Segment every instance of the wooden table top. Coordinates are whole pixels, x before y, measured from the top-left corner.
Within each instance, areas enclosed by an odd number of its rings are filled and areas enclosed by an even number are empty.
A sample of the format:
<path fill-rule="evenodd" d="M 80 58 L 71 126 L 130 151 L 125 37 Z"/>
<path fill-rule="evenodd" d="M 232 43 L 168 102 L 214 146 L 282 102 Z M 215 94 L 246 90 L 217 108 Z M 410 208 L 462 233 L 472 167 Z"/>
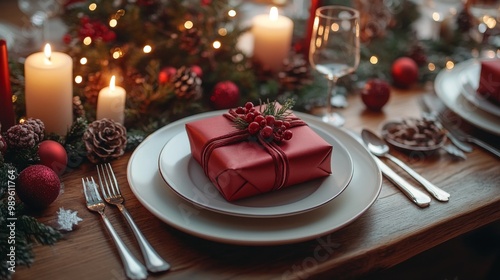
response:
<path fill-rule="evenodd" d="M 141 230 L 153 246 L 173 266 L 169 272 L 149 275 L 152 279 L 306 279 L 361 276 L 395 265 L 448 240 L 500 219 L 500 160 L 477 146 L 466 160 L 454 160 L 442 153 L 438 156 L 410 160 L 405 154 L 394 152 L 397 156 L 407 162 L 426 178 L 451 194 L 451 201 L 444 203 L 433 200 L 428 208 L 420 208 L 414 204 L 384 177 L 380 195 L 366 212 L 347 226 L 325 236 L 301 243 L 275 246 L 244 246 L 219 243 L 202 239 L 177 230 L 166 224 L 149 212 L 132 193 L 127 181 L 127 166 L 131 152 L 112 163 L 126 200 L 125 204 Z M 65 234 L 64 239 L 53 246 L 37 246 L 34 250 L 36 258 L 31 268 L 18 267 L 13 279 L 66 279 L 71 275 L 75 279 L 125 279 L 124 272 L 117 252 L 98 215 L 86 210 L 81 183 L 81 177 L 96 176 L 95 167 L 89 163 L 63 175 L 64 193 L 47 209 L 38 218 L 47 224 L 56 225 L 56 212 L 61 207 L 76 211 L 83 220 L 73 231 Z M 371 112 L 365 109 L 358 95 L 350 96 L 348 108 L 340 110 L 347 119 L 346 128 L 358 132 L 365 127 L 379 132 L 381 124 L 388 120 L 420 116 L 419 98 L 433 89 L 400 90 L 393 89 L 391 99 L 382 112 Z M 107 207 L 106 212 L 119 234 L 135 255 L 142 260 L 137 243 L 116 207 Z M 486 140 L 498 146 L 500 138 L 489 136 Z M 399 174 L 411 181 L 410 177 L 395 168 Z"/>

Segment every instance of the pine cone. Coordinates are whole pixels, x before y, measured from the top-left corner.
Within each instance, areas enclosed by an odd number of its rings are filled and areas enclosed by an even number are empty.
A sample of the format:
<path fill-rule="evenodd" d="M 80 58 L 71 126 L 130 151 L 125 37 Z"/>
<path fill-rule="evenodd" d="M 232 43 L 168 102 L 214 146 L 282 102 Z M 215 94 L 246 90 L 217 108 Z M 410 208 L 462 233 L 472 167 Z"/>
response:
<path fill-rule="evenodd" d="M 299 54 L 293 54 L 285 59 L 283 63 L 283 70 L 278 73 L 279 82 L 285 89 L 290 90 L 294 90 L 299 88 L 304 85 L 311 83 L 312 80 L 308 66 L 308 62 Z"/>
<path fill-rule="evenodd" d="M 5 155 L 6 151 L 7 151 L 7 143 L 4 137 L 0 134 L 0 155 L 4 155 Z M 1 156 L 0 157 L 0 166 L 2 165 L 1 158 Z"/>
<path fill-rule="evenodd" d="M 176 75 L 173 77 L 172 82 L 176 94 L 178 98 L 196 100 L 200 98 L 202 94 L 202 90 L 201 86 L 202 82 L 195 72 L 188 68 L 184 66 L 177 70 Z"/>
<path fill-rule="evenodd" d="M 11 127 L 6 131 L 5 138 L 8 147 L 20 149 L 24 149 L 33 148 L 36 144 L 36 140 L 35 140 L 37 136 L 33 130 L 27 125 L 19 124 Z"/>
<path fill-rule="evenodd" d="M 422 44 L 418 43 L 416 43 L 412 45 L 409 51 L 408 56 L 414 60 L 417 64 L 418 66 L 422 66 L 426 64 L 427 64 L 427 57 L 425 49 Z"/>
<path fill-rule="evenodd" d="M 38 143 L 44 139 L 45 126 L 43 122 L 39 119 L 30 118 L 26 120 L 25 120 L 22 125 L 24 125 L 34 132 L 35 136 L 35 142 Z"/>
<path fill-rule="evenodd" d="M 198 49 L 198 45 L 199 47 L 202 35 L 202 31 L 196 28 L 189 28 L 191 29 L 187 29 L 181 34 L 180 39 L 179 48 L 186 51 L 190 54 L 192 55 L 196 54 L 199 50 Z"/>
<path fill-rule="evenodd" d="M 472 21 L 471 16 L 467 10 L 468 9 L 462 9 L 458 14 L 456 18 L 456 22 L 458 27 L 458 30 L 462 32 L 466 32 L 470 29 L 472 25 Z"/>
<path fill-rule="evenodd" d="M 124 154 L 127 142 L 126 128 L 121 124 L 110 119 L 106 119 L 97 120 L 91 123 L 88 127 L 83 136 L 83 140 L 87 151 L 87 157 L 91 162 L 95 164 L 108 161 L 119 157 Z"/>

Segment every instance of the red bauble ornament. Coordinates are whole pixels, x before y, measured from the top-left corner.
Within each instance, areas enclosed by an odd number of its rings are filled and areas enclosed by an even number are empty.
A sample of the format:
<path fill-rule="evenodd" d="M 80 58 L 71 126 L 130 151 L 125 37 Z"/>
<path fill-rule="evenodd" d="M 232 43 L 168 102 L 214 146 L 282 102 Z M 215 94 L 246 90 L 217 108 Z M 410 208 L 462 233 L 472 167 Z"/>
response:
<path fill-rule="evenodd" d="M 115 40 L 116 38 L 116 33 L 112 31 L 109 31 L 105 32 L 102 36 L 102 40 L 103 38 L 104 42 L 110 42 Z"/>
<path fill-rule="evenodd" d="M 61 175 L 65 171 L 67 164 L 68 160 L 66 151 L 64 147 L 59 143 L 55 141 L 51 140 L 44 140 L 39 144 L 38 153 L 40 160 L 40 164 L 44 165 L 52 169 L 56 174 Z"/>
<path fill-rule="evenodd" d="M 386 81 L 378 79 L 372 79 L 367 82 L 361 92 L 361 97 L 363 102 L 369 110 L 379 111 L 388 101 L 390 97 L 390 91 L 391 93 L 390 85 Z"/>
<path fill-rule="evenodd" d="M 193 65 L 195 66 L 191 66 L 191 71 L 195 73 L 198 77 L 202 78 L 203 74 L 203 71 L 201 67 L 197 65 Z"/>
<path fill-rule="evenodd" d="M 224 109 L 233 108 L 237 106 L 239 102 L 240 98 L 239 88 L 231 81 L 224 81 L 216 84 L 210 99 L 216 109 Z"/>
<path fill-rule="evenodd" d="M 72 39 L 72 38 L 71 34 L 65 34 L 63 37 L 63 42 L 67 45 L 69 45 L 71 43 Z"/>
<path fill-rule="evenodd" d="M 160 84 L 165 84 L 170 81 L 172 77 L 176 74 L 176 69 L 173 67 L 165 67 L 159 72 L 158 76 L 158 80 Z"/>
<path fill-rule="evenodd" d="M 19 175 L 16 187 L 17 194 L 23 203 L 35 209 L 39 209 L 44 208 L 51 204 L 58 196 L 60 192 L 60 181 L 58 175 L 50 168 L 44 165 L 33 165 L 24 169 Z"/>
<path fill-rule="evenodd" d="M 393 80 L 395 86 L 402 88 L 407 88 L 414 84 L 418 79 L 419 72 L 417 63 L 412 59 L 408 57 L 402 57 L 397 59 L 396 59 L 392 65 L 392 70 L 391 72 Z"/>

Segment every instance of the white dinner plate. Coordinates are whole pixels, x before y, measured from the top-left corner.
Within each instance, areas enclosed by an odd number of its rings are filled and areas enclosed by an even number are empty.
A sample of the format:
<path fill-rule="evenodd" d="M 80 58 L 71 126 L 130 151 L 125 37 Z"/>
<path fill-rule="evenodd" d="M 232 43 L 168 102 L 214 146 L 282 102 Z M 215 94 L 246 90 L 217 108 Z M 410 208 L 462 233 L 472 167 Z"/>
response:
<path fill-rule="evenodd" d="M 352 222 L 366 211 L 375 201 L 381 191 L 382 177 L 380 170 L 369 152 L 357 141 L 345 131 L 322 122 L 316 117 L 297 112 L 295 114 L 309 124 L 312 128 L 333 134 L 345 147 L 351 156 L 354 167 L 354 173 L 350 184 L 339 196 L 317 209 L 300 214 L 290 216 L 265 219 L 233 216 L 219 213 L 201 208 L 185 200 L 168 187 L 160 175 L 158 169 L 158 158 L 163 147 L 170 139 L 185 130 L 185 123 L 216 115 L 221 115 L 221 110 L 192 116 L 167 125 L 149 136 L 134 150 L 127 167 L 127 178 L 132 191 L 140 202 L 154 215 L 174 228 L 204 239 L 225 243 L 245 245 L 274 245 L 292 243 L 313 239 L 337 230 Z"/>
<path fill-rule="evenodd" d="M 353 174 L 353 165 L 351 157 L 346 149 L 334 136 L 332 132 L 326 132 L 320 129 L 314 131 L 334 147 L 331 159 L 332 175 L 320 178 L 272 192 L 231 202 L 225 199 L 205 174 L 201 166 L 191 155 L 189 140 L 185 130 L 172 137 L 166 144 L 159 155 L 159 172 L 169 187 L 184 198 L 202 208 L 226 214 L 247 217 L 259 217 L 266 218 L 293 215 L 312 210 L 323 205 L 337 196 L 348 186 Z"/>
<path fill-rule="evenodd" d="M 461 76 L 461 80 L 462 88 L 461 92 L 464 97 L 470 102 L 475 105 L 480 109 L 493 115 L 500 117 L 500 106 L 493 103 L 488 100 L 477 93 L 476 91 L 479 86 L 479 82 L 481 69 L 481 65 L 480 61 L 475 61 L 469 67 L 463 68 L 460 74 Z"/>
<path fill-rule="evenodd" d="M 434 85 L 436 94 L 448 108 L 470 123 L 493 134 L 500 135 L 500 119 L 478 108 L 467 100 L 461 93 L 462 89 L 461 77 L 460 73 L 474 64 L 477 60 L 470 60 L 456 64 L 452 70 L 442 70 L 436 77 Z"/>

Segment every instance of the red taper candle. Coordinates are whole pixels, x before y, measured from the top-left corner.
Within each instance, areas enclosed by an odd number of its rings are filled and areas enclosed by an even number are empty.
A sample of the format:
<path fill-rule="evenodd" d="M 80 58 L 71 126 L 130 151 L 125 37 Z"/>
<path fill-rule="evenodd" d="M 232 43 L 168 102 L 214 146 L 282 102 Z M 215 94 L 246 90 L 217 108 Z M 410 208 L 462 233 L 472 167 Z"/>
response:
<path fill-rule="evenodd" d="M 15 117 L 13 107 L 12 98 L 12 94 L 10 80 L 10 74 L 8 60 L 7 46 L 5 40 L 0 40 L 0 120 L 2 133 L 8 129 L 15 124 Z"/>
<path fill-rule="evenodd" d="M 312 0 L 309 9 L 309 18 L 307 24 L 306 37 L 304 43 L 304 49 L 303 47 L 305 57 L 309 57 L 310 42 L 312 35 L 312 30 L 315 17 L 315 12 L 317 8 L 321 5 L 320 0 Z"/>

